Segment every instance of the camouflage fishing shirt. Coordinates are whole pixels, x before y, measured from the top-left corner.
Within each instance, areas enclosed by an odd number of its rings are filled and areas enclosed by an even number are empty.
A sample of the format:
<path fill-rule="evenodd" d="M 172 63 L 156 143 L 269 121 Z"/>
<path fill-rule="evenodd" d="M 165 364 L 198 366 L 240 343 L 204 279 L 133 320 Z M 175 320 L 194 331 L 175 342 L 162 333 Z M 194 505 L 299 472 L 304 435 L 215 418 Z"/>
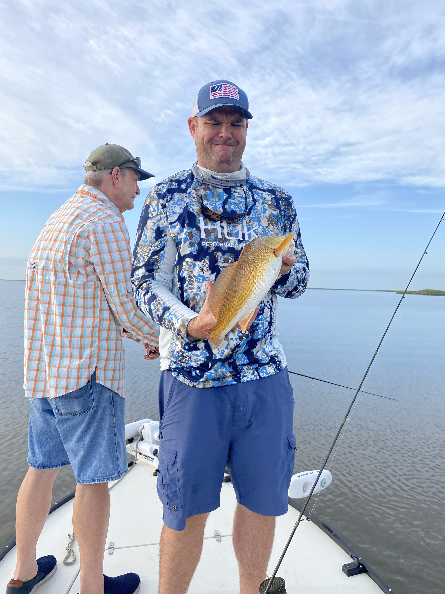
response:
<path fill-rule="evenodd" d="M 132 279 L 136 302 L 142 312 L 160 324 L 161 369 L 170 369 L 175 377 L 189 385 L 204 388 L 244 382 L 272 375 L 286 367 L 286 359 L 276 333 L 277 295 L 294 299 L 303 293 L 309 277 L 309 266 L 302 243 L 296 214 L 291 196 L 279 187 L 249 175 L 246 181 L 235 186 L 220 188 L 197 180 L 190 169 L 170 177 L 153 187 L 144 204 L 139 224 L 134 252 Z M 240 329 L 233 329 L 218 346 L 213 348 L 207 340 L 195 340 L 187 335 L 187 323 L 200 312 L 206 297 L 205 280 L 214 281 L 220 272 L 237 260 L 244 245 L 253 238 L 266 234 L 286 235 L 294 231 L 296 262 L 289 272 L 278 277 L 265 299 L 260 304 L 260 310 L 249 331 L 243 334 Z M 226 215 L 246 214 L 241 220 L 234 222 L 212 220 L 202 204 L 214 212 Z M 206 211 L 208 217 L 203 217 L 202 210 Z"/>

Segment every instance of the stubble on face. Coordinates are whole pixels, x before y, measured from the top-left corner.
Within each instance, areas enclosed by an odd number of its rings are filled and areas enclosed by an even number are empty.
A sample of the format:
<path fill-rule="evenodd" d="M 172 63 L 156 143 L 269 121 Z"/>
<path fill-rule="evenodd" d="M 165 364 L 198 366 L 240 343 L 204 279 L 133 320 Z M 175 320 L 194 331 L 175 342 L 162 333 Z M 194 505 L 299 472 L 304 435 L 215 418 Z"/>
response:
<path fill-rule="evenodd" d="M 237 171 L 241 168 L 241 160 L 246 145 L 247 121 L 241 112 L 235 108 L 229 107 L 222 107 L 215 109 L 201 117 L 189 118 L 189 126 L 196 145 L 198 164 L 208 169 L 218 172 L 225 173 Z"/>
<path fill-rule="evenodd" d="M 131 168 L 127 168 L 121 170 L 122 179 L 123 183 L 122 187 L 121 202 L 119 209 L 123 212 L 134 209 L 134 202 L 135 198 L 140 192 L 138 182 L 140 176 L 138 172 Z"/>

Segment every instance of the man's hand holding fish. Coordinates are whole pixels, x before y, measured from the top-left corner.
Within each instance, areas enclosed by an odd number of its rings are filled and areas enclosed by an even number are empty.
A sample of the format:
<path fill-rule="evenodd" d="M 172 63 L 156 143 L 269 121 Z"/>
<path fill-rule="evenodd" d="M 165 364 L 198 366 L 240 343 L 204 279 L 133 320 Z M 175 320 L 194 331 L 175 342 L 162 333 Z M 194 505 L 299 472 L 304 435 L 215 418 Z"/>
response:
<path fill-rule="evenodd" d="M 188 322 L 187 329 L 187 334 L 194 339 L 206 339 L 210 334 L 211 329 L 214 327 L 217 321 L 210 308 L 209 302 L 212 289 L 212 283 L 209 281 L 206 282 L 207 290 L 207 294 L 205 302 L 198 315 Z"/>

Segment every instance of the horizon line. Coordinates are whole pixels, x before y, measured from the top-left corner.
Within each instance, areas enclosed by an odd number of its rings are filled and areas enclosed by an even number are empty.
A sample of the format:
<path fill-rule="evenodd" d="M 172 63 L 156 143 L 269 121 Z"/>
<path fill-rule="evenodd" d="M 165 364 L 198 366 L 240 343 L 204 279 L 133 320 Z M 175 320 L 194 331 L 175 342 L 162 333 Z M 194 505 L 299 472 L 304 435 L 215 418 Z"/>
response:
<path fill-rule="evenodd" d="M 343 288 L 339 288 L 317 287 L 306 287 L 307 290 L 322 290 L 345 291 L 349 291 L 372 292 L 390 292 L 394 293 L 403 292 L 403 290 L 397 289 L 365 289 Z M 0 281 L 11 282 L 26 282 L 26 279 L 4 279 L 0 278 Z M 439 290 L 437 289 L 421 289 L 424 290 Z"/>

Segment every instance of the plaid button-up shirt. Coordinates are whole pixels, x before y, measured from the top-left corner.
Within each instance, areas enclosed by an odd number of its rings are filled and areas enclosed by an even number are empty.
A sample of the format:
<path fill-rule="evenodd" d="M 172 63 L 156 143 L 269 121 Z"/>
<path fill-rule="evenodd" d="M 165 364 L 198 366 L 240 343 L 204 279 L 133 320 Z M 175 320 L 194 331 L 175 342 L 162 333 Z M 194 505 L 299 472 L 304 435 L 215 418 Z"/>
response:
<path fill-rule="evenodd" d="M 154 346 L 158 344 L 158 328 L 155 323 L 141 313 L 135 305 L 130 279 L 131 259 L 129 235 L 122 214 L 99 190 L 83 184 L 69 200 L 51 216 L 43 228 L 30 254 L 27 267 L 25 314 L 25 371 L 24 386 L 27 397 L 57 397 L 85 385 L 96 368 L 96 381 L 124 396 L 124 348 L 121 340 L 124 328 L 134 340 L 142 340 Z"/>

